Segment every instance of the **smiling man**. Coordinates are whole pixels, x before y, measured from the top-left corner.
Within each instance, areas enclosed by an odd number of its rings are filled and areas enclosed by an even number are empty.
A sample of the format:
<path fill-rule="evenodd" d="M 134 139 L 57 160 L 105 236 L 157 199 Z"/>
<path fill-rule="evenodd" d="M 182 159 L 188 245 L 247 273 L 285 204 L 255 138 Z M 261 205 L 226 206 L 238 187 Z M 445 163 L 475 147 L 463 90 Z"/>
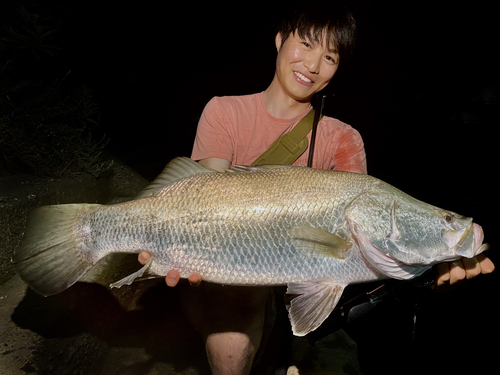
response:
<path fill-rule="evenodd" d="M 265 102 L 270 103 L 284 98 L 287 104 L 301 103 L 302 106 L 310 102 L 313 94 L 323 89 L 330 81 L 338 69 L 340 57 L 333 41 L 328 39 L 328 34 L 326 30 L 319 35 L 315 35 L 312 29 L 307 35 L 304 30 L 294 30 L 287 35 L 280 32 L 276 35 L 276 45 L 278 52 L 276 71 L 273 82 L 265 92 Z M 279 116 L 280 112 L 275 114 Z"/>
<path fill-rule="evenodd" d="M 346 9 L 340 9 L 331 14 L 323 11 L 311 12 L 298 12 L 285 20 L 278 29 L 275 39 L 277 54 L 275 75 L 270 85 L 265 91 L 253 95 L 214 98 L 207 104 L 199 123 L 193 149 L 192 158 L 209 167 L 221 171 L 233 164 L 242 165 L 249 165 L 266 150 L 283 134 L 291 131 L 298 122 L 310 112 L 312 96 L 327 86 L 339 68 L 348 58 L 353 48 L 356 32 L 356 26 L 351 14 Z M 330 117 L 325 117 L 319 122 L 313 168 L 328 169 L 338 169 L 366 173 L 365 153 L 362 140 L 358 132 L 348 125 Z M 308 152 L 307 150 L 293 163 L 299 165 L 307 165 Z"/>
<path fill-rule="evenodd" d="M 326 87 L 353 50 L 356 33 L 356 24 L 350 12 L 346 8 L 330 9 L 306 9 L 293 13 L 282 22 L 275 37 L 277 53 L 275 76 L 265 91 L 251 95 L 215 97 L 207 104 L 200 119 L 191 158 L 203 165 L 222 172 L 232 165 L 250 165 L 282 135 L 292 130 L 297 123 L 310 112 L 312 96 Z M 222 286 L 203 282 L 199 288 L 183 287 L 180 293 L 186 312 L 193 324 L 204 336 L 208 358 L 213 374 L 249 374 L 257 351 L 262 342 L 266 313 L 266 305 L 272 298 L 271 288 Z M 362 173 L 366 173 L 366 161 L 363 141 L 358 132 L 350 126 L 336 119 L 324 116 L 318 124 L 312 168 L 333 169 Z M 486 258 L 473 260 L 473 265 L 462 265 L 463 273 L 457 274 L 458 265 L 444 266 L 438 283 L 451 282 L 493 271 L 494 265 Z M 165 278 L 168 286 L 175 286 L 179 280 L 179 272 L 172 269 Z M 309 153 L 307 149 L 293 164 L 307 165 Z M 199 285 L 201 281 L 199 275 L 194 274 L 189 277 L 191 285 Z M 139 261 L 144 265 L 151 255 L 144 252 L 139 255 Z"/>

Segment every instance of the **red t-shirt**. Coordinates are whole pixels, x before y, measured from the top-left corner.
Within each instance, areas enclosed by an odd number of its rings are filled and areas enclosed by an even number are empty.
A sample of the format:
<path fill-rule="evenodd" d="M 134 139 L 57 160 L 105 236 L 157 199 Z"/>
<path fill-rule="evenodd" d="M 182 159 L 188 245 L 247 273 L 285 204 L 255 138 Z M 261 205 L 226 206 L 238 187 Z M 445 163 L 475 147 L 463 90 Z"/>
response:
<path fill-rule="evenodd" d="M 276 118 L 269 114 L 264 105 L 261 92 L 253 95 L 239 96 L 215 97 L 206 105 L 199 122 L 191 158 L 196 161 L 208 158 L 218 158 L 228 160 L 234 165 L 249 165 L 270 147 L 272 143 L 282 135 L 288 132 L 309 112 L 309 108 L 293 119 L 282 119 Z M 324 116 L 318 124 L 313 162 L 313 168 L 320 169 L 332 169 L 366 173 L 366 158 L 363 141 L 359 133 L 350 126 L 336 119 Z M 308 149 L 296 160 L 295 165 L 307 165 Z M 308 137 L 310 143 L 311 131 Z"/>

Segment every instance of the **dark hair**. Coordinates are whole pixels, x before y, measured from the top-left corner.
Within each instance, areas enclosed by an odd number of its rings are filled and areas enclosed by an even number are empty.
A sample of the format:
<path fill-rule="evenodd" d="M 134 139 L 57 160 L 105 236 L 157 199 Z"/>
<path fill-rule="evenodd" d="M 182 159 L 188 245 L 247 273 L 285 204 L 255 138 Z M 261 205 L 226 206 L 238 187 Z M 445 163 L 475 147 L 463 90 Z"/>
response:
<path fill-rule="evenodd" d="M 300 37 L 317 43 L 322 42 L 323 34 L 326 29 L 327 33 L 327 39 L 328 47 L 335 46 L 342 62 L 348 60 L 354 49 L 356 37 L 356 23 L 352 14 L 345 6 L 334 6 L 323 7 L 319 6 L 313 7 L 307 7 L 295 10 L 285 16 L 279 26 L 277 30 L 282 36 L 282 45 L 291 34 L 297 32 Z"/>

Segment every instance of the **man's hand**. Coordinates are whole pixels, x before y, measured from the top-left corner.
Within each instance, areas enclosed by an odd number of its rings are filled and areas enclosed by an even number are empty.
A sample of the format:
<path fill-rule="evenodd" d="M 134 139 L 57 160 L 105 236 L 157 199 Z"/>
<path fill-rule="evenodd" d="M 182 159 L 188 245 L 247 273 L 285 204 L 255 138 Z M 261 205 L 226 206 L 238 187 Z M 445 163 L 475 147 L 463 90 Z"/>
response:
<path fill-rule="evenodd" d="M 481 254 L 476 257 L 470 259 L 466 258 L 462 258 L 456 261 L 447 263 L 443 263 L 436 265 L 435 270 L 436 274 L 435 281 L 436 286 L 442 286 L 446 284 L 453 285 L 465 279 L 471 279 L 481 274 L 488 274 L 494 271 L 495 267 L 492 261 L 482 254 Z"/>
<path fill-rule="evenodd" d="M 167 285 L 171 287 L 176 286 L 180 279 L 179 271 L 175 270 L 170 270 L 167 274 L 165 280 Z M 201 284 L 201 276 L 197 274 L 191 274 L 188 279 L 189 283 L 193 286 L 197 286 Z M 147 252 L 143 251 L 144 252 L 139 253 L 138 260 L 144 266 L 150 258 L 151 254 Z"/>

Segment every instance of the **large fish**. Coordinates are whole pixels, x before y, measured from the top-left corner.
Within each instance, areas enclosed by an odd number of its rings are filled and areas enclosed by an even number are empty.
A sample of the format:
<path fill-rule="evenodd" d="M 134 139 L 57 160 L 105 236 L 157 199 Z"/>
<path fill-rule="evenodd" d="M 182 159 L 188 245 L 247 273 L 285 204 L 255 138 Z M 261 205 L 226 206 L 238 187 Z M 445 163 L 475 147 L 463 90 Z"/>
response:
<path fill-rule="evenodd" d="M 164 276 L 170 269 L 178 269 L 183 278 L 197 272 L 206 281 L 235 285 L 273 285 L 288 284 L 288 293 L 301 295 L 291 301 L 289 315 L 295 335 L 304 335 L 318 327 L 335 307 L 346 285 L 387 278 L 410 279 L 423 273 L 435 263 L 475 256 L 489 247 L 483 243 L 483 230 L 470 219 L 422 202 L 371 176 L 353 173 L 310 169 L 305 167 L 279 166 L 236 168 L 234 172 L 216 172 L 186 158 L 176 158 L 168 164 L 163 173 L 135 200 L 115 205 L 81 204 L 57 205 L 37 208 L 29 215 L 25 234 L 13 256 L 13 261 L 22 278 L 32 289 L 45 296 L 61 292 L 76 282 L 98 261 L 110 253 L 149 251 L 152 255 L 150 261 L 139 271 L 111 286 L 120 286 L 141 278 Z"/>

